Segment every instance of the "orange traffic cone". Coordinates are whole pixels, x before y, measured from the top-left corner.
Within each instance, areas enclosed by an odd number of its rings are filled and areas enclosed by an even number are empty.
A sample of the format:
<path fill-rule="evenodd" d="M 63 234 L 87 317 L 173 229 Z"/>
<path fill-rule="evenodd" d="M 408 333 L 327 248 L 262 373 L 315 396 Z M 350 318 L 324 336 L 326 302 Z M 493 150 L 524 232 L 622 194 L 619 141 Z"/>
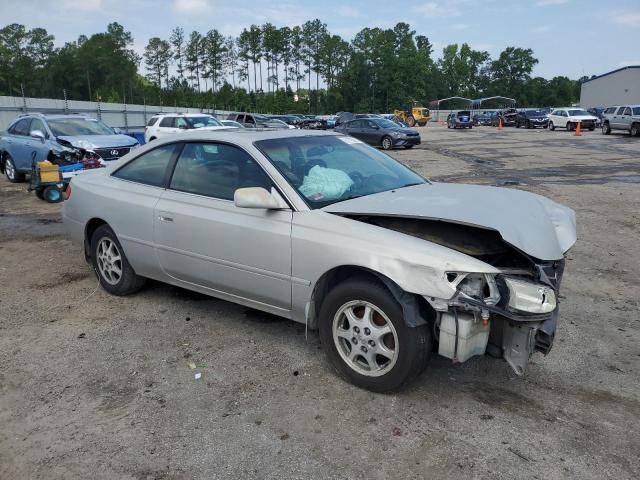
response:
<path fill-rule="evenodd" d="M 499 117 L 498 124 L 498 129 L 502 129 L 503 127 L 502 117 Z"/>
<path fill-rule="evenodd" d="M 575 130 L 575 136 L 581 136 L 581 123 L 582 122 L 578 121 Z"/>

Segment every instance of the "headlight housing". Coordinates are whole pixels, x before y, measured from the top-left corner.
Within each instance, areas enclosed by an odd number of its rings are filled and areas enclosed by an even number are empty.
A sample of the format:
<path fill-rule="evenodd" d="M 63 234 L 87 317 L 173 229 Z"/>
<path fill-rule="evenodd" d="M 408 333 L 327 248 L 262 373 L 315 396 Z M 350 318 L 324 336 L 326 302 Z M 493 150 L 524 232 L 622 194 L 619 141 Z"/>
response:
<path fill-rule="evenodd" d="M 512 309 L 518 311 L 536 314 L 542 314 L 549 313 L 555 310 L 557 303 L 555 292 L 551 287 L 535 283 L 520 279 L 505 276 L 503 279 L 509 291 L 509 297 L 508 306 Z"/>

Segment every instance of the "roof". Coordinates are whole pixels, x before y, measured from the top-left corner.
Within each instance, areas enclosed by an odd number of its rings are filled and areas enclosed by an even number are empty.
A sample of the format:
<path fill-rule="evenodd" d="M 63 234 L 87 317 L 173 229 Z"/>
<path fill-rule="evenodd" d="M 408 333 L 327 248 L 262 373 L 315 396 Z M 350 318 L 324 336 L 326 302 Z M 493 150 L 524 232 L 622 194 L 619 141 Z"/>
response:
<path fill-rule="evenodd" d="M 479 108 L 482 104 L 484 102 L 492 100 L 504 100 L 508 102 L 508 103 L 515 104 L 516 100 L 512 98 L 508 97 L 500 96 L 492 96 L 490 97 L 486 97 L 475 99 L 471 102 L 473 102 L 473 107 L 475 108 Z"/>
<path fill-rule="evenodd" d="M 600 75 L 589 79 L 584 81 L 583 84 L 602 78 L 616 73 L 624 70 L 633 69 L 640 69 L 640 65 L 634 65 L 630 66 L 626 66 Z"/>
<path fill-rule="evenodd" d="M 154 116 L 152 117 L 172 116 L 191 117 L 212 116 L 214 116 L 208 113 L 192 113 L 186 112 L 188 113 L 174 112 L 160 112 L 162 113 L 157 113 L 151 116 Z"/>

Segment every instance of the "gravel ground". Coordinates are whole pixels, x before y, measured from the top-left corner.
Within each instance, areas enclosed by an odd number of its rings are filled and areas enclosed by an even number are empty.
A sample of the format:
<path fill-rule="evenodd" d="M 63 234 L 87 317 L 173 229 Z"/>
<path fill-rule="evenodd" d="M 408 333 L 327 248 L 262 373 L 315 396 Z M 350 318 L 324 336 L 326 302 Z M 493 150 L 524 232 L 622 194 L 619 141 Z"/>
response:
<path fill-rule="evenodd" d="M 393 152 L 394 156 L 429 177 L 445 181 L 505 185 L 546 195 L 577 210 L 579 240 L 569 254 L 563 286 L 562 311 L 554 348 L 546 358 L 536 353 L 524 378 L 517 378 L 503 361 L 477 357 L 462 365 L 434 356 L 427 371 L 408 389 L 395 395 L 372 394 L 342 382 L 329 368 L 314 331 L 306 337 L 303 325 L 155 282 L 133 297 L 115 298 L 96 288 L 97 282 L 78 249 L 65 238 L 58 205 L 49 205 L 24 192 L 26 186 L 0 182 L 0 479 L 280 479 L 297 478 L 332 479 L 443 478 L 640 479 L 640 183 L 640 139 L 585 131 L 580 138 L 563 131 L 480 128 L 455 132 L 437 124 L 421 129 L 423 144 L 414 150 Z"/>

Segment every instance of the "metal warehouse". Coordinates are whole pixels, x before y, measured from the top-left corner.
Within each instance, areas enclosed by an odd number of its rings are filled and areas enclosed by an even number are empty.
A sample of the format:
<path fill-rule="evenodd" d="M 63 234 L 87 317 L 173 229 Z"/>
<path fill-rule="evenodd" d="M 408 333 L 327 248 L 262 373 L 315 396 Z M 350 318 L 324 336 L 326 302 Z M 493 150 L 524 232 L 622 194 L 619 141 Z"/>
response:
<path fill-rule="evenodd" d="M 624 67 L 604 74 L 584 82 L 581 88 L 580 105 L 585 108 L 600 107 L 623 104 L 640 104 L 640 65 Z"/>

